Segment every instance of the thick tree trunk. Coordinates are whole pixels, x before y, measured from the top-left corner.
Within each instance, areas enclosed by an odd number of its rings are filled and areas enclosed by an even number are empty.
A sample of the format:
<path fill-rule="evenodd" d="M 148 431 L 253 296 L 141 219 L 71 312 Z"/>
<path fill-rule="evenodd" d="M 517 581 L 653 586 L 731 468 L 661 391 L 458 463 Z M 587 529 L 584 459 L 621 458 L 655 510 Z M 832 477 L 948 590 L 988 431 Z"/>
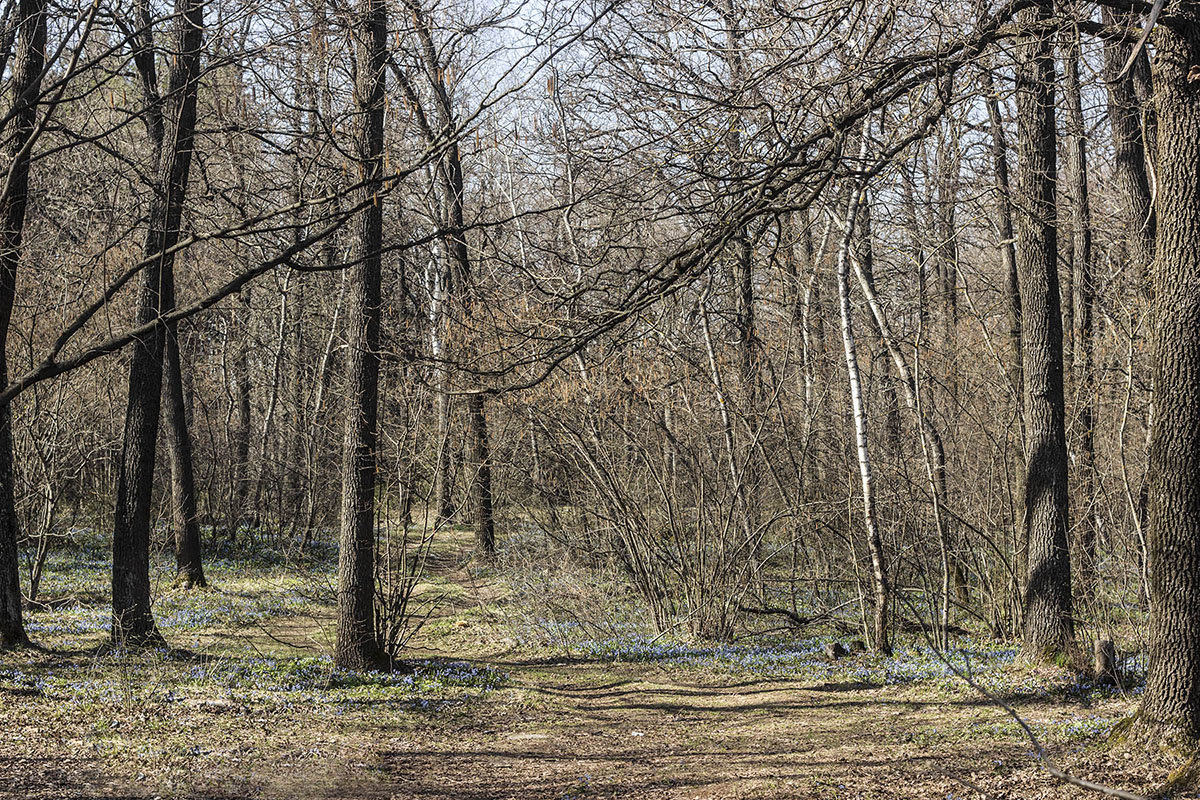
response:
<path fill-rule="evenodd" d="M 1158 190 L 1156 201 L 1158 228 L 1153 287 L 1155 411 L 1149 458 L 1149 538 L 1152 602 L 1149 675 L 1140 717 L 1142 725 L 1159 735 L 1195 741 L 1200 738 L 1200 480 L 1200 271 L 1200 93 L 1197 82 L 1200 62 L 1200 3 L 1176 0 L 1165 7 L 1172 24 L 1157 26 L 1155 36 L 1154 86 L 1161 157 L 1157 160 Z"/>
<path fill-rule="evenodd" d="M 356 96 L 361 188 L 356 193 L 358 202 L 367 204 L 357 217 L 357 258 L 351 269 L 347 323 L 348 390 L 342 472 L 342 502 L 338 576 L 337 636 L 333 662 L 340 668 L 361 669 L 383 665 L 383 655 L 375 629 L 374 599 L 375 561 L 375 489 L 381 299 L 382 199 L 379 193 L 383 175 L 384 114 L 384 71 L 386 64 L 386 0 L 362 0 L 357 16 L 357 79 Z"/>
<path fill-rule="evenodd" d="M 167 327 L 160 324 L 133 346 L 130 361 L 128 403 L 115 506 L 112 573 L 113 609 L 112 640 L 119 645 L 138 646 L 162 643 L 151 613 L 149 562 L 152 493 Z M 176 56 L 171 63 L 163 139 L 144 252 L 146 263 L 141 272 L 136 323 L 143 326 L 159 318 L 164 308 L 163 281 L 174 268 L 173 248 L 178 241 L 183 203 L 190 171 L 203 31 L 203 1 L 179 0 L 177 7 Z"/>
<path fill-rule="evenodd" d="M 46 29 L 46 0 L 21 0 L 17 9 L 17 48 L 12 70 L 11 89 L 13 100 L 11 131 L 4 154 L 8 165 L 7 191 L 0 199 L 0 386 L 7 386 L 7 338 L 16 292 L 16 278 L 20 260 L 27 204 L 31 155 L 37 115 L 37 104 L 45 61 Z M 17 544 L 18 521 L 16 512 L 11 403 L 0 405 L 0 649 L 22 645 L 28 642 L 23 625 Z"/>
<path fill-rule="evenodd" d="M 1068 505 L 1063 376 L 1063 328 L 1057 265 L 1056 208 L 1056 145 L 1054 111 L 1054 60 L 1049 41 L 1043 35 L 1031 35 L 1018 45 L 1016 71 L 1018 130 L 1018 169 L 1016 187 L 1016 255 L 1023 315 L 1022 338 L 1024 356 L 1026 421 L 1028 430 L 1025 505 L 1028 569 L 1024 606 L 1024 642 L 1026 653 L 1033 658 L 1052 658 L 1067 653 L 1073 638 L 1070 562 L 1067 538 Z M 1035 24 L 1052 13 L 1050 4 L 1045 2 L 1021 15 L 1025 22 Z"/>

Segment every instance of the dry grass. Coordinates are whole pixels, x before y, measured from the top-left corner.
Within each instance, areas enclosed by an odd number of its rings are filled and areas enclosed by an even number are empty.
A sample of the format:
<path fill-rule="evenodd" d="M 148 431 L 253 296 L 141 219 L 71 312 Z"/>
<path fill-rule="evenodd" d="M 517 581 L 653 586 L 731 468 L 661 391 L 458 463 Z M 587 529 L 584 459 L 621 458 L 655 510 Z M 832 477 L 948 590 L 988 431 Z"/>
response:
<path fill-rule="evenodd" d="M 523 637 L 529 614 L 504 578 L 471 564 L 465 533 L 441 541 L 427 591 L 447 595 L 447 602 L 419 636 L 417 677 L 341 675 L 332 670 L 325 655 L 330 636 L 327 562 L 241 566 L 231 560 L 211 566 L 216 591 L 160 597 L 160 615 L 169 640 L 188 654 L 120 655 L 94 649 L 103 639 L 103 608 L 92 591 L 79 607 L 34 615 L 35 637 L 50 650 L 0 655 L 0 798 L 128 797 L 385 798 L 1053 798 L 1074 796 L 1038 770 L 1019 731 L 1005 715 L 944 675 L 916 647 L 892 663 L 865 658 L 829 665 L 807 654 L 821 643 L 783 642 L 741 649 L 644 640 L 578 645 L 569 659 L 556 646 L 535 646 Z M 1103 739 L 1111 724 L 1133 709 L 1136 699 L 1096 692 L 1065 675 L 1005 666 L 1003 655 L 981 650 L 995 667 L 985 674 L 1046 737 L 1057 760 L 1085 776 L 1139 791 L 1160 786 L 1173 765 L 1105 747 Z M 59 579 L 86 583 L 67 559 L 57 565 Z"/>

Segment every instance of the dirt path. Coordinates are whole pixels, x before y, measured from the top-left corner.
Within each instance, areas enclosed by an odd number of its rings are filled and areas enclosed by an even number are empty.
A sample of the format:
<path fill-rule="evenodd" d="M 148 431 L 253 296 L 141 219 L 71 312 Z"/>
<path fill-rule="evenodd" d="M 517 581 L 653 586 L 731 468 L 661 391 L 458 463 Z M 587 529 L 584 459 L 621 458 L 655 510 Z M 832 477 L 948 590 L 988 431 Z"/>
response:
<path fill-rule="evenodd" d="M 1027 744 L 1002 711 L 938 680 L 894 685 L 816 682 L 834 674 L 879 675 L 851 660 L 843 671 L 773 669 L 794 678 L 754 677 L 755 665 L 704 657 L 687 662 L 523 661 L 503 608 L 503 586 L 474 579 L 462 567 L 468 559 L 443 554 L 433 589 L 451 597 L 412 653 L 429 668 L 448 659 L 468 658 L 467 681 L 434 683 L 425 689 L 380 683 L 331 682 L 312 652 L 289 642 L 319 641 L 329 619 L 281 615 L 255 640 L 251 629 L 202 631 L 229 651 L 203 664 L 186 658 L 107 658 L 84 651 L 12 653 L 0 691 L 0 799 L 121 798 L 395 800 L 584 800 L 588 798 L 711 800 L 806 798 L 1054 798 L 1083 796 L 1058 786 L 1035 766 Z M 1093 747 L 1085 735 L 1058 737 L 1053 756 L 1083 776 L 1132 789 L 1158 781 L 1171 769 Z M 1137 699 L 1088 701 L 1081 695 L 1047 695 L 1019 700 L 1024 718 L 1059 734 L 1082 720 L 1107 724 L 1130 711 Z M 214 593 L 193 598 L 200 610 L 227 597 Z M 472 675 L 494 676 L 497 670 L 508 679 L 473 683 Z"/>
<path fill-rule="evenodd" d="M 395 798 L 660 798 L 979 797 L 965 785 L 989 781 L 1029 762 L 1020 743 L 998 744 L 991 736 L 940 747 L 913 736 L 933 726 L 962 729 L 1001 722 L 998 711 L 971 701 L 922 698 L 911 690 L 844 685 L 807 686 L 786 680 L 752 680 L 729 683 L 679 680 L 653 665 L 508 665 L 515 687 L 457 727 L 391 741 L 379 754 L 380 780 L 376 793 Z M 340 786 L 337 796 L 361 797 L 365 786 Z"/>
<path fill-rule="evenodd" d="M 367 767 L 374 777 L 364 783 L 361 772 L 336 786 L 331 798 L 458 798 L 462 800 L 560 800 L 592 798 L 715 800 L 796 798 L 1058 798 L 1075 794 L 1052 781 L 1034 765 L 1029 746 L 1003 711 L 966 693 L 950 693 L 929 685 L 816 684 L 787 679 L 734 677 L 654 663 L 524 662 L 480 654 L 475 663 L 488 663 L 511 676 L 508 684 L 457 717 L 415 730 L 381 730 Z M 1091 712 L 1074 702 L 1026 701 L 1021 713 L 1033 722 L 1060 721 Z M 461 605 L 470 606 L 487 589 L 454 572 L 455 583 L 471 586 Z"/>

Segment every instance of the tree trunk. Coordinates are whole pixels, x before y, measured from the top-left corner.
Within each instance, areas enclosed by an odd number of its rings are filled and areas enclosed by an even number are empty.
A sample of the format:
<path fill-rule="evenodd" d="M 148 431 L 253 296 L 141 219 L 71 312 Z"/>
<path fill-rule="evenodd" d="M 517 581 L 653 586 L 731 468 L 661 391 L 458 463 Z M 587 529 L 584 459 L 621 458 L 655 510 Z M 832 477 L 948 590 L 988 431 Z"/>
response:
<path fill-rule="evenodd" d="M 476 392 L 469 395 L 469 408 L 471 423 L 473 458 L 475 470 L 473 508 L 475 516 L 475 536 L 478 549 L 487 557 L 492 557 L 495 552 L 495 538 L 490 458 L 484 399 L 481 393 Z"/>
<path fill-rule="evenodd" d="M 192 452 L 182 376 L 182 368 L 177 323 L 169 326 L 166 344 L 166 373 L 164 389 L 168 405 L 169 445 L 171 471 L 173 523 L 176 547 L 176 585 L 186 589 L 207 586 L 202 564 L 202 555 Z M 174 307 L 174 287 L 169 275 L 164 275 L 164 309 Z"/>
<path fill-rule="evenodd" d="M 1200 129 L 1200 92 L 1196 91 L 1200 60 L 1200 4 L 1175 0 L 1164 11 L 1173 23 L 1155 28 L 1154 96 L 1161 154 L 1157 161 L 1158 190 L 1156 201 L 1158 228 L 1153 284 L 1155 412 L 1149 457 L 1149 539 L 1152 603 L 1149 672 L 1140 723 L 1154 733 L 1196 741 L 1200 736 L 1200 481 L 1200 330 Z"/>
<path fill-rule="evenodd" d="M 238 411 L 238 423 L 233 432 L 234 441 L 233 506 L 230 510 L 228 522 L 228 535 L 232 541 L 243 524 L 253 525 L 254 515 L 249 506 L 252 470 L 250 460 L 252 429 L 252 390 L 249 359 L 251 345 L 249 339 L 250 291 L 248 286 L 242 294 L 246 325 L 229 327 L 231 331 L 236 327 L 242 327 L 242 339 L 239 343 L 234 365 L 234 388 Z"/>
<path fill-rule="evenodd" d="M 382 184 L 385 104 L 384 89 L 386 58 L 386 0 L 362 0 L 357 16 L 357 130 L 360 179 L 364 182 L 355 199 L 366 206 L 357 217 L 357 257 L 351 268 L 347 323 L 348 390 L 342 472 L 342 501 L 338 575 L 337 636 L 333 662 L 342 669 L 363 669 L 383 665 L 383 654 L 375 629 L 374 599 L 375 543 L 375 488 L 381 299 L 382 201 L 379 192 Z"/>
<path fill-rule="evenodd" d="M 453 495 L 454 477 L 452 473 L 450 376 L 448 365 L 441 363 L 445 355 L 443 339 L 446 313 L 446 293 L 448 281 L 448 266 L 439 258 L 434 258 L 429 270 L 430 295 L 429 316 L 430 334 L 430 349 L 434 364 L 435 374 L 436 454 L 433 487 L 433 498 L 435 505 L 435 525 L 447 524 L 454 517 Z"/>
<path fill-rule="evenodd" d="M 454 487 L 453 462 L 450 399 L 443 377 L 439 376 L 439 383 L 435 400 L 437 445 L 435 466 L 434 499 L 436 506 L 435 525 L 448 523 L 454 518 Z"/>
<path fill-rule="evenodd" d="M 938 244 L 936 252 L 937 288 L 942 355 L 946 362 L 946 383 L 950 419 L 957 417 L 959 406 L 958 375 L 958 300 L 957 296 L 959 247 L 956 209 L 960 176 L 960 158 L 955 125 L 951 123 L 949 131 L 940 130 L 937 166 L 938 198 L 935 233 Z"/>
<path fill-rule="evenodd" d="M 938 621 L 934 629 L 939 646 L 948 646 L 947 633 L 949 626 L 951 567 L 950 561 L 951 545 L 947 516 L 944 512 L 947 494 L 945 452 L 942 437 L 932 417 L 923 406 L 921 388 L 893 332 L 875 287 L 873 274 L 865 260 L 855 259 L 856 273 L 878 335 L 895 368 L 907 405 L 918 427 L 928 482 L 932 498 L 934 524 L 939 544 L 941 576 Z M 898 435 L 899 424 L 897 420 L 894 424 Z M 898 441 L 895 446 L 898 454 Z"/>
<path fill-rule="evenodd" d="M 1137 295 L 1146 296 L 1149 286 L 1149 270 L 1154 256 L 1156 217 L 1153 209 L 1147 169 L 1146 152 L 1142 122 L 1142 107 L 1136 93 L 1132 75 L 1117 77 L 1129 57 L 1132 45 L 1113 40 L 1105 40 L 1105 74 L 1109 101 L 1108 114 L 1112 133 L 1114 157 L 1113 168 L 1123 229 L 1121 238 L 1130 270 L 1130 281 Z M 1101 11 L 1105 24 L 1117 24 L 1117 17 L 1106 5 Z"/>
<path fill-rule="evenodd" d="M 168 407 L 169 420 L 168 435 L 171 462 L 172 509 L 177 561 L 176 583 L 184 588 L 207 585 L 203 574 L 191 443 L 189 432 L 191 410 L 188 404 L 191 392 L 185 386 L 178 339 L 178 323 L 168 325 L 166 345 L 166 370 L 163 390 Z M 141 0 L 136 9 L 140 26 L 136 39 L 134 60 L 141 80 L 145 107 L 144 118 L 154 157 L 161 161 L 166 129 L 162 101 L 159 95 L 151 13 L 148 2 Z M 175 290 L 174 269 L 162 273 L 162 305 L 164 313 L 175 308 Z"/>
<path fill-rule="evenodd" d="M 1066 653 L 1073 639 L 1070 563 L 1067 538 L 1067 456 L 1065 438 L 1063 371 L 1063 335 L 1057 264 L 1056 207 L 1056 148 L 1054 110 L 1054 60 L 1049 42 L 1043 35 L 1031 35 L 1018 45 L 1016 69 L 1018 129 L 1016 199 L 1016 255 L 1023 315 L 1022 335 L 1027 429 L 1025 497 L 1026 534 L 1029 552 L 1024 618 L 1024 647 L 1032 658 L 1052 658 Z M 1044 2 L 1020 16 L 1026 23 L 1037 24 L 1051 14 L 1051 4 Z"/>
<path fill-rule="evenodd" d="M 837 257 L 837 271 L 842 338 L 849 379 L 851 405 L 855 429 L 856 449 L 863 496 L 863 514 L 871 560 L 874 603 L 872 645 L 876 652 L 890 654 L 889 619 L 890 589 L 875 505 L 874 476 L 870 454 L 867 412 L 864 404 L 850 297 L 850 251 L 864 187 L 859 183 L 852 188 L 848 202 L 843 235 Z M 866 131 L 864 126 L 861 158 L 866 159 Z"/>
<path fill-rule="evenodd" d="M 1009 179 L 1008 158 L 1008 147 L 991 69 L 984 69 L 983 82 L 991 129 L 993 173 L 997 191 L 997 224 L 1002 266 L 1005 278 L 1005 288 L 1009 323 L 1008 340 L 1010 355 L 1008 375 L 1013 390 L 1019 397 L 1023 389 L 1023 367 L 1021 346 L 1021 323 L 1022 313 L 1014 243 L 1012 213 L 1012 197 Z"/>
<path fill-rule="evenodd" d="M 1151 80 L 1151 68 L 1148 53 L 1149 48 L 1143 47 L 1135 59 L 1129 74 L 1132 81 L 1134 96 L 1140 112 L 1142 127 L 1142 139 L 1145 156 L 1144 166 L 1149 170 L 1157 163 L 1159 138 L 1156 108 L 1153 97 L 1153 88 Z"/>
<path fill-rule="evenodd" d="M 115 644 L 130 646 L 156 645 L 162 642 L 152 617 L 149 575 L 151 505 L 167 327 L 160 323 L 134 345 L 131 352 L 125 432 L 115 501 L 112 575 L 113 605 L 112 639 Z M 163 143 L 149 219 L 135 324 L 146 325 L 159 318 L 163 310 L 163 279 L 173 271 L 174 255 L 171 251 L 178 242 L 183 202 L 190 172 L 203 32 L 203 1 L 179 0 L 176 7 L 178 56 L 172 60 L 164 119 Z"/>
<path fill-rule="evenodd" d="M 1092 225 L 1087 175 L 1086 129 L 1083 116 L 1079 72 L 1080 46 L 1079 34 L 1076 30 L 1069 38 L 1064 54 L 1064 85 L 1069 141 L 1066 149 L 1072 213 L 1073 246 L 1075 347 L 1074 368 L 1076 377 L 1074 395 L 1077 399 L 1078 429 L 1078 465 L 1083 514 L 1076 535 L 1080 590 L 1084 598 L 1090 598 L 1094 590 L 1097 557 L 1096 544 L 1100 521 L 1097 508 L 1094 435 L 1095 413 L 1093 362 L 1093 320 L 1094 288 L 1092 278 Z"/>
<path fill-rule="evenodd" d="M 46 0 L 21 0 L 18 7 L 18 32 L 16 58 L 12 68 L 11 89 L 13 100 L 10 136 L 7 141 L 5 156 L 9 163 L 6 193 L 0 199 L 0 386 L 7 386 L 7 338 L 16 291 L 16 284 L 28 198 L 28 183 L 39 96 L 45 60 L 46 28 Z M 23 625 L 18 556 L 18 521 L 16 512 L 11 403 L 5 403 L 0 408 L 0 649 L 27 644 Z"/>

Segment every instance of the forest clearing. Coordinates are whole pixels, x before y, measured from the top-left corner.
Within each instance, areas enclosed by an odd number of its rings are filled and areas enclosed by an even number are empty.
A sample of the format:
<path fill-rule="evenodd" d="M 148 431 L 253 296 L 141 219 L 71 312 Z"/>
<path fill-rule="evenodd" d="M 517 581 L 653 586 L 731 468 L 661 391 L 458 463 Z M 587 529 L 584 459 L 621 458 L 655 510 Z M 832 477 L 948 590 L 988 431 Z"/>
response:
<path fill-rule="evenodd" d="M 299 564 L 258 563 L 232 551 L 209 566 L 216 590 L 166 593 L 159 601 L 161 628 L 185 654 L 114 655 L 95 650 L 108 636 L 101 553 L 86 550 L 52 565 L 47 592 L 68 591 L 77 602 L 31 616 L 30 627 L 53 651 L 0 662 L 7 735 L 0 744 L 2 798 L 146 797 L 245 798 L 793 798 L 1073 797 L 1039 768 L 1017 723 L 956 677 L 918 636 L 904 641 L 891 659 L 862 655 L 830 661 L 823 651 L 831 636 L 793 636 L 717 646 L 692 645 L 612 622 L 594 606 L 595 619 L 539 618 L 548 606 L 605 603 L 618 610 L 629 599 L 576 587 L 538 607 L 523 607 L 511 583 L 537 577 L 470 565 L 470 536 L 459 530 L 439 545 L 425 591 L 445 600 L 411 646 L 415 673 L 358 675 L 336 671 L 328 658 L 333 612 L 329 589 L 333 563 L 328 552 Z M 1070 670 L 1020 668 L 1012 648 L 990 640 L 955 641 L 970 658 L 948 654 L 1018 709 L 1057 758 L 1086 777 L 1133 789 L 1156 782 L 1153 766 L 1099 746 L 1140 694 L 1082 683 Z M 156 561 L 158 585 L 169 588 L 173 565 Z"/>
<path fill-rule="evenodd" d="M 892 798 L 1200 797 L 1200 0 L 549 0 L 0 0 L 0 796 L 7 798 Z"/>

